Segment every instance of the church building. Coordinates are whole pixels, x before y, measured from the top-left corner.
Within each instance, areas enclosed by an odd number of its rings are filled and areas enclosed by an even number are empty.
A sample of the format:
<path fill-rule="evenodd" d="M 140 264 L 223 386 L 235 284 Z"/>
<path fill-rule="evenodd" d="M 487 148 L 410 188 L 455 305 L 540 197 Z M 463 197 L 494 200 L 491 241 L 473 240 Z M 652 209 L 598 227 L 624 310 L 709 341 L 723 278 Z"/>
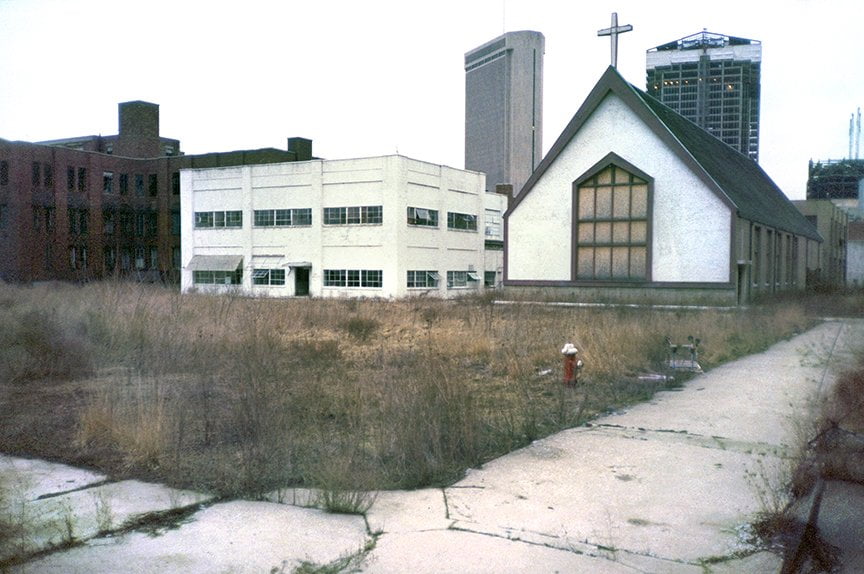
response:
<path fill-rule="evenodd" d="M 755 296 L 805 288 L 808 269 L 818 267 L 820 235 L 755 162 L 626 81 L 610 66 L 522 189 L 512 201 L 505 216 L 505 286 L 516 292 L 544 292 L 577 300 L 636 303 L 733 305 L 746 303 Z"/>

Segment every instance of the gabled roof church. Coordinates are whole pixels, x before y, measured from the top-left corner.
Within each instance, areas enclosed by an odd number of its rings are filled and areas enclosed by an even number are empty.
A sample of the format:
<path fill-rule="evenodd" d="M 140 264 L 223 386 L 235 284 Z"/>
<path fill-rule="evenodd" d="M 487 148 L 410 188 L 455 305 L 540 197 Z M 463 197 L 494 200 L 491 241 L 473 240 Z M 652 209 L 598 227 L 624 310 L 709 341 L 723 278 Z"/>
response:
<path fill-rule="evenodd" d="M 804 288 L 808 269 L 818 267 L 819 234 L 755 162 L 632 85 L 610 66 L 522 189 L 513 200 L 505 216 L 505 285 L 517 291 L 554 291 L 556 297 L 571 296 L 576 300 L 651 303 L 743 304 L 756 295 Z"/>

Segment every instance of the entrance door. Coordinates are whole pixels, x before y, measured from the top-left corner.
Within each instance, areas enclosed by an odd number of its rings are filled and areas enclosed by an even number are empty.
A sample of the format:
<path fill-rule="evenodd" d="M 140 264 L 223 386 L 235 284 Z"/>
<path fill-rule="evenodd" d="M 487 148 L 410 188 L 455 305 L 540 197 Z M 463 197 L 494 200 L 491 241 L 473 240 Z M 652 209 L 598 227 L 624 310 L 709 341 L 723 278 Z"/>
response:
<path fill-rule="evenodd" d="M 749 266 L 745 263 L 738 263 L 737 268 L 737 293 L 738 305 L 746 305 L 749 301 Z"/>
<path fill-rule="evenodd" d="M 309 296 L 309 276 L 310 268 L 306 267 L 298 267 L 294 269 L 295 275 L 295 296 Z"/>

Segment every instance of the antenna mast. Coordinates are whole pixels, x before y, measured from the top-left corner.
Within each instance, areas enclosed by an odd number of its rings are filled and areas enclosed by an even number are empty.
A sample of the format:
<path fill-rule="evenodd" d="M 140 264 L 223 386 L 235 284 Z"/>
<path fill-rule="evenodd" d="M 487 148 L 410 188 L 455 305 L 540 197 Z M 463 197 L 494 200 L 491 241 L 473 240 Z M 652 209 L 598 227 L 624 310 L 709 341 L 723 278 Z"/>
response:
<path fill-rule="evenodd" d="M 861 133 L 861 109 L 862 108 L 858 107 L 857 112 L 857 125 L 856 134 L 855 155 L 855 159 L 858 160 L 859 158 L 860 145 Z"/>

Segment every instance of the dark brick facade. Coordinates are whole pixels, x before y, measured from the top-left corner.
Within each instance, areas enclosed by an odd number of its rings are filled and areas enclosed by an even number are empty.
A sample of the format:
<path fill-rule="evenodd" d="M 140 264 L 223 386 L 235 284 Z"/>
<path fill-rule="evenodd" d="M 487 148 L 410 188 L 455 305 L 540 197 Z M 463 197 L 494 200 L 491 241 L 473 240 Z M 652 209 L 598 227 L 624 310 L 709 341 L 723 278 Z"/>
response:
<path fill-rule="evenodd" d="M 120 133 L 116 136 L 88 136 L 41 143 L 15 142 L 0 139 L 0 280 L 18 282 L 97 279 L 117 275 L 149 280 L 176 281 L 179 277 L 180 231 L 180 207 L 179 170 L 184 169 L 311 160 L 311 141 L 301 138 L 290 138 L 287 151 L 272 148 L 191 155 L 182 155 L 179 141 L 159 137 L 158 106 L 145 102 L 120 103 Z"/>

